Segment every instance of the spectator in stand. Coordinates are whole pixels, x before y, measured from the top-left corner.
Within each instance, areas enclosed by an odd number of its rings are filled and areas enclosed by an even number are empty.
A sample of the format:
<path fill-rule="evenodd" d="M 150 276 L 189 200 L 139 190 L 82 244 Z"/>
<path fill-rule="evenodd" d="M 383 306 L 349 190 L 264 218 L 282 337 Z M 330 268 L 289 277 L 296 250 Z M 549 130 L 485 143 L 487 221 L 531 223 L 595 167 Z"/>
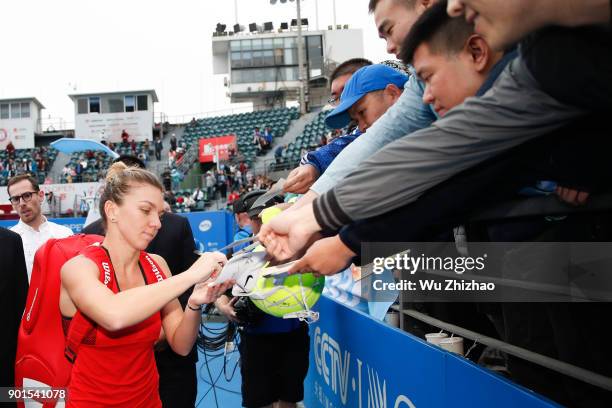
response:
<path fill-rule="evenodd" d="M 10 139 L 7 145 L 6 144 L 6 149 L 8 157 L 10 158 L 14 158 L 15 150 L 15 148 L 11 140 Z"/>
<path fill-rule="evenodd" d="M 234 179 L 233 188 L 237 190 L 242 186 L 243 182 L 243 176 L 240 170 L 238 169 L 236 169 Z"/>
<path fill-rule="evenodd" d="M 177 142 L 176 135 L 173 133 L 172 133 L 170 141 L 170 150 L 172 151 L 176 151 L 177 147 Z"/>
<path fill-rule="evenodd" d="M 221 198 L 226 199 L 227 195 L 227 179 L 225 173 L 221 170 L 219 170 L 217 174 L 217 190 L 220 192 Z"/>
<path fill-rule="evenodd" d="M 287 145 L 280 145 L 275 149 L 274 154 L 276 162 L 276 164 L 280 164 L 282 161 L 284 148 L 285 150 L 287 147 Z"/>
<path fill-rule="evenodd" d="M 262 135 L 258 126 L 254 128 L 253 137 L 253 144 L 257 147 L 258 151 L 261 151 L 263 146 L 262 141 Z"/>
<path fill-rule="evenodd" d="M 166 167 L 162 173 L 161 176 L 163 184 L 165 191 L 170 192 L 171 192 L 172 188 L 172 180 L 171 176 L 170 169 L 169 167 Z"/>
<path fill-rule="evenodd" d="M 7 175 L 9 178 L 14 176 L 16 172 L 16 168 L 15 166 L 14 159 L 13 158 L 9 158 L 6 166 Z"/>
<path fill-rule="evenodd" d="M 83 171 L 83 166 L 81 162 L 82 161 L 78 161 L 74 169 L 75 173 L 75 177 L 76 177 L 74 181 L 78 183 L 82 182 L 82 177 L 81 175 Z"/>
<path fill-rule="evenodd" d="M 146 165 L 147 163 L 147 155 L 144 150 L 143 151 L 139 153 L 137 157 Z"/>
<path fill-rule="evenodd" d="M 133 138 L 130 142 L 130 146 L 132 151 L 132 155 L 136 155 L 137 146 L 135 141 Z"/>
<path fill-rule="evenodd" d="M 228 177 L 228 184 L 230 188 L 233 188 L 235 180 L 236 172 L 236 166 L 230 163 L 229 170 L 226 174 Z"/>
<path fill-rule="evenodd" d="M 176 203 L 176 199 L 174 194 L 168 187 L 167 190 L 164 186 L 165 189 L 164 194 L 164 201 L 166 201 L 170 206 L 174 206 Z"/>
<path fill-rule="evenodd" d="M 190 208 L 188 209 L 193 210 L 194 209 L 196 205 L 196 201 L 189 195 L 185 196 L 185 207 Z"/>
<path fill-rule="evenodd" d="M 143 149 L 147 156 L 152 156 L 152 151 L 150 143 L 147 137 L 143 143 Z"/>
<path fill-rule="evenodd" d="M 160 136 L 156 136 L 154 140 L 154 147 L 156 160 L 161 160 L 161 153 L 163 149 L 163 144 L 161 139 Z"/>
<path fill-rule="evenodd" d="M 182 147 L 178 147 L 176 151 L 175 162 L 178 164 L 180 164 L 184 155 L 184 150 Z"/>
<path fill-rule="evenodd" d="M 176 150 L 172 150 L 172 149 L 168 151 L 168 166 L 172 168 L 174 166 L 176 155 Z"/>
<path fill-rule="evenodd" d="M 30 166 L 30 170 L 32 173 L 32 174 L 36 176 L 38 173 L 38 166 L 35 160 L 28 160 L 28 162 Z"/>
<path fill-rule="evenodd" d="M 242 174 L 245 175 L 247 171 L 248 168 L 244 161 L 241 161 L 239 165 L 239 169 Z"/>
<path fill-rule="evenodd" d="M 177 189 L 178 191 L 180 183 L 182 180 L 182 175 L 180 171 L 176 168 L 173 168 L 170 173 L 172 181 L 172 190 L 176 191 Z"/>
<path fill-rule="evenodd" d="M 264 138 L 267 143 L 268 146 L 271 146 L 273 142 L 273 138 L 274 136 L 270 127 L 268 125 L 265 129 L 264 134 Z"/>
<path fill-rule="evenodd" d="M 232 191 L 228 197 L 227 202 L 227 204 L 228 206 L 233 204 L 240 196 L 238 192 L 239 191 L 233 190 Z"/>
<path fill-rule="evenodd" d="M 36 250 L 46 242 L 49 238 L 63 238 L 74 234 L 69 228 L 48 221 L 42 213 L 41 206 L 45 197 L 44 192 L 40 190 L 37 180 L 29 175 L 23 174 L 14 177 L 9 180 L 7 187 L 7 191 L 9 198 L 14 210 L 18 213 L 20 220 L 11 230 L 21 235 L 24 246 L 24 251 L 28 274 L 28 279 L 30 278 Z"/>
<path fill-rule="evenodd" d="M 122 144 L 123 147 L 129 147 L 128 138 L 129 140 L 129 134 L 125 131 L 127 130 L 123 129 L 121 134 Z"/>
<path fill-rule="evenodd" d="M 207 197 L 210 199 L 216 196 L 215 192 L 216 180 L 215 176 L 213 172 L 209 170 L 206 174 L 205 180 L 205 184 L 207 191 Z"/>
<path fill-rule="evenodd" d="M 204 191 L 198 186 L 193 192 L 191 197 L 193 198 L 195 202 L 202 201 L 204 200 L 206 196 Z"/>

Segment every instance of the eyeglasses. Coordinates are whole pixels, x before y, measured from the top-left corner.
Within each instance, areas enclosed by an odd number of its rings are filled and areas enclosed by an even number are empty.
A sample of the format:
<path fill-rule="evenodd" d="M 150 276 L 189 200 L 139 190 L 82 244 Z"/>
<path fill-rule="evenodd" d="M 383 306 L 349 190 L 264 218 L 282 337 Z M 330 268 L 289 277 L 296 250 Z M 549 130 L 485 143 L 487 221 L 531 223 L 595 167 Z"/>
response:
<path fill-rule="evenodd" d="M 25 202 L 29 202 L 34 194 L 38 193 L 34 191 L 31 192 L 26 192 L 20 195 L 10 197 L 9 200 L 13 205 L 17 205 L 19 204 L 21 199 Z"/>
<path fill-rule="evenodd" d="M 327 101 L 330 105 L 335 106 L 337 106 L 338 105 L 340 101 L 339 97 L 332 97 Z"/>

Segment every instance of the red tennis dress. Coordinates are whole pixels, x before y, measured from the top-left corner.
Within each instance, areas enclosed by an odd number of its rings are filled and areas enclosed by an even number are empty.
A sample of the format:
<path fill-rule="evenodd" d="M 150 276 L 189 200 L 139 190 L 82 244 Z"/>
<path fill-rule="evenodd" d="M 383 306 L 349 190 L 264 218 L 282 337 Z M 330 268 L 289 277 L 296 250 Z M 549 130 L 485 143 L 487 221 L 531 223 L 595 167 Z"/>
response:
<path fill-rule="evenodd" d="M 74 364 L 68 389 L 67 407 L 84 407 L 91 408 L 104 407 L 161 408 L 159 393 L 159 377 L 155 363 L 153 347 L 159 336 L 161 327 L 161 314 L 158 312 L 138 324 L 120 331 L 110 332 L 98 326 L 84 340 L 80 346 Z M 103 277 L 105 267 L 112 284 L 106 285 L 116 293 L 120 292 L 107 251 L 102 246 L 91 246 L 80 252 L 100 266 Z M 147 253 L 141 251 L 140 266 L 147 285 L 165 279 L 159 268 Z"/>

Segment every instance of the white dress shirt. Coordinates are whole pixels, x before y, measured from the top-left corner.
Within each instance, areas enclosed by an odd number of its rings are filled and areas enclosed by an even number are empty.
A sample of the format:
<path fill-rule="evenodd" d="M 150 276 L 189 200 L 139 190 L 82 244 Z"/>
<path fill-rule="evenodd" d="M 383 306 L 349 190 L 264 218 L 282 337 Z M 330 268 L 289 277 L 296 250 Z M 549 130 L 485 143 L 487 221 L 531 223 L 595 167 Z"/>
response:
<path fill-rule="evenodd" d="M 31 227 L 20 220 L 16 225 L 10 228 L 13 231 L 19 234 L 22 239 L 28 276 L 28 281 L 30 281 L 31 277 L 35 253 L 44 243 L 51 238 L 64 238 L 73 235 L 72 230 L 66 227 L 49 221 L 43 216 L 43 222 L 40 226 L 38 232 Z"/>

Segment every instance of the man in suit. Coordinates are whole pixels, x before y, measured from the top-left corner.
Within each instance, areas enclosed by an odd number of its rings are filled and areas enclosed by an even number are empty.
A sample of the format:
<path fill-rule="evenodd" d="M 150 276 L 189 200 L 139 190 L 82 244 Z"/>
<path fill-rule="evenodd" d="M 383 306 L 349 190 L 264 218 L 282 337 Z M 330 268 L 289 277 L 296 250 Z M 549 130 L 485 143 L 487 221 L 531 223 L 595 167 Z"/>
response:
<path fill-rule="evenodd" d="M 0 387 L 14 387 L 14 371 L 17 343 L 17 335 L 26 301 L 28 286 L 28 279 L 22 242 L 18 234 L 4 228 L 0 227 L 0 257 L 3 261 L 3 265 L 0 271 L 0 309 L 4 315 L 2 327 L 0 331 L 0 376 Z M 17 406 L 14 404 L 6 406 Z"/>
<path fill-rule="evenodd" d="M 160 378 L 159 385 L 160 396 L 164 408 L 173 408 L 194 407 L 197 393 L 197 377 L 196 373 L 197 351 L 195 345 L 188 356 L 183 357 L 173 352 L 163 338 L 156 346 L 155 356 Z M 173 275 L 181 273 L 189 268 L 198 258 L 195 252 L 195 244 L 192 232 L 187 219 L 183 217 L 166 211 L 161 219 L 161 227 L 145 251 L 162 256 L 166 261 Z M 105 235 L 101 220 L 96 220 L 81 231 L 86 234 L 92 234 Z M 130 166 L 134 165 L 144 168 L 144 164 L 138 159 L 130 156 L 123 156 L 118 159 Z M 191 290 L 178 297 L 181 304 L 185 309 Z"/>

